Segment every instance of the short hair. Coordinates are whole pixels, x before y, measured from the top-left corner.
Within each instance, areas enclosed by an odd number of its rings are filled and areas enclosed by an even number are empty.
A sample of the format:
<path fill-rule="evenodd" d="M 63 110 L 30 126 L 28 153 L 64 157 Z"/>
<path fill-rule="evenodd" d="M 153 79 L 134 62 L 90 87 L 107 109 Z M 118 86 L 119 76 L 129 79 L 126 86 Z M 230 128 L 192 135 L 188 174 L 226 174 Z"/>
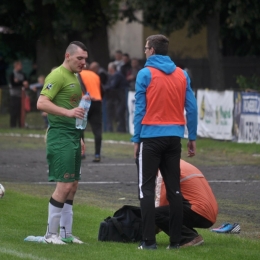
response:
<path fill-rule="evenodd" d="M 155 35 L 152 35 L 148 37 L 147 37 L 146 41 L 148 42 L 148 46 L 153 48 L 155 52 L 155 54 L 163 55 L 167 55 L 169 43 L 169 39 L 166 36 L 159 34 Z"/>
<path fill-rule="evenodd" d="M 125 53 L 122 55 L 129 58 L 130 57 L 128 53 Z"/>
<path fill-rule="evenodd" d="M 123 55 L 121 54 L 123 54 L 121 50 L 116 50 L 115 53 Z"/>
<path fill-rule="evenodd" d="M 74 54 L 76 51 L 78 47 L 87 52 L 88 52 L 88 50 L 86 46 L 82 42 L 78 41 L 74 41 L 70 43 L 66 50 L 66 52 L 71 53 L 69 54 Z"/>

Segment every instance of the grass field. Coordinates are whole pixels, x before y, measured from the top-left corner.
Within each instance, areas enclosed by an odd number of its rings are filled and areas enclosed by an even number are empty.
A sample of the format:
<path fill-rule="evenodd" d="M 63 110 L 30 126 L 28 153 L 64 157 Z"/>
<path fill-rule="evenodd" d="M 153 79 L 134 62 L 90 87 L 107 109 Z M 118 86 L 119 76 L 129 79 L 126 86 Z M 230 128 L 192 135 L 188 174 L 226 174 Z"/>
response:
<path fill-rule="evenodd" d="M 206 242 L 204 245 L 197 247 L 185 248 L 175 251 L 169 251 L 165 249 L 168 244 L 168 238 L 165 234 L 161 233 L 157 236 L 158 251 L 143 251 L 137 250 L 138 243 L 129 244 L 106 242 L 98 242 L 97 238 L 100 221 L 114 212 L 106 210 L 80 203 L 75 204 L 74 213 L 74 219 L 76 224 L 74 226 L 74 233 L 87 243 L 80 245 L 52 245 L 40 244 L 32 242 L 23 242 L 24 238 L 30 235 L 35 235 L 39 236 L 44 234 L 46 226 L 38 224 L 46 222 L 46 206 L 49 198 L 40 196 L 32 196 L 12 190 L 7 190 L 5 197 L 0 200 L 0 225 L 1 229 L 0 236 L 0 260 L 33 259 L 33 260 L 58 259 L 90 259 L 95 260 L 106 259 L 108 260 L 121 259 L 184 259 L 210 259 L 214 260 L 237 259 L 259 259 L 259 241 L 250 239 L 245 239 L 235 235 L 225 235 L 212 233 L 207 230 L 199 230 Z"/>

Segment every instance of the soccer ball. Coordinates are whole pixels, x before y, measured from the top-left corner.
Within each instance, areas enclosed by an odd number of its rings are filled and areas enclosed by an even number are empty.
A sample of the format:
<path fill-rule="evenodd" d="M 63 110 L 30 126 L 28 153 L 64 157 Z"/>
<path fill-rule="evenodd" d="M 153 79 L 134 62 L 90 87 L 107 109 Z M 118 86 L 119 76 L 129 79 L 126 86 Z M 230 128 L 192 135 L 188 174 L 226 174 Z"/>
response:
<path fill-rule="evenodd" d="M 1 183 L 0 186 L 0 199 L 4 197 L 5 191 L 5 189 L 3 185 Z"/>

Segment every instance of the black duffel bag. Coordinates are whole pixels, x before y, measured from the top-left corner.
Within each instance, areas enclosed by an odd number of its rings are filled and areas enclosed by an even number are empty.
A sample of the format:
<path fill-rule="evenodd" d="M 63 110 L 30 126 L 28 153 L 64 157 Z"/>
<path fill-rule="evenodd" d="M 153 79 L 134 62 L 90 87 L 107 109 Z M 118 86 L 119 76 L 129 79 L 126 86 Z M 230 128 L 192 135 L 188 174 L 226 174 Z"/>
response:
<path fill-rule="evenodd" d="M 142 240 L 142 229 L 141 212 L 140 207 L 132 206 L 128 205 L 124 205 L 123 207 L 119 209 L 114 213 L 113 217 L 108 217 L 100 223 L 100 226 L 98 236 L 98 241 L 106 241 L 123 242 L 127 243 L 128 242 L 138 242 Z"/>

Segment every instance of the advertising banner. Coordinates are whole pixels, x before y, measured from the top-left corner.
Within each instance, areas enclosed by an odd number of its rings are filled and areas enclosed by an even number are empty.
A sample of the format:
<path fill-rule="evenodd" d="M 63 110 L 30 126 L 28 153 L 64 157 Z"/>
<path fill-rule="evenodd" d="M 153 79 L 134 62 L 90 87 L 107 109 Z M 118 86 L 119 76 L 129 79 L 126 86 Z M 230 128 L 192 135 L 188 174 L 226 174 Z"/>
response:
<path fill-rule="evenodd" d="M 133 91 L 129 91 L 128 94 L 128 103 L 129 119 L 129 133 L 132 135 L 134 135 L 134 124 L 133 120 L 134 120 L 135 102 L 135 92 Z"/>
<path fill-rule="evenodd" d="M 221 140 L 232 140 L 233 136 L 232 133 L 233 119 L 234 97 L 234 91 L 224 91 L 202 90 L 198 90 L 197 93 L 198 117 L 198 124 L 197 135 L 203 137 Z"/>
<path fill-rule="evenodd" d="M 236 110 L 240 111 L 240 117 L 238 117 L 235 121 L 234 129 L 236 130 L 238 138 L 238 142 L 241 143 L 260 143 L 260 94 L 256 93 L 251 93 L 241 92 L 236 95 L 237 99 L 235 99 L 235 106 L 240 107 Z"/>

